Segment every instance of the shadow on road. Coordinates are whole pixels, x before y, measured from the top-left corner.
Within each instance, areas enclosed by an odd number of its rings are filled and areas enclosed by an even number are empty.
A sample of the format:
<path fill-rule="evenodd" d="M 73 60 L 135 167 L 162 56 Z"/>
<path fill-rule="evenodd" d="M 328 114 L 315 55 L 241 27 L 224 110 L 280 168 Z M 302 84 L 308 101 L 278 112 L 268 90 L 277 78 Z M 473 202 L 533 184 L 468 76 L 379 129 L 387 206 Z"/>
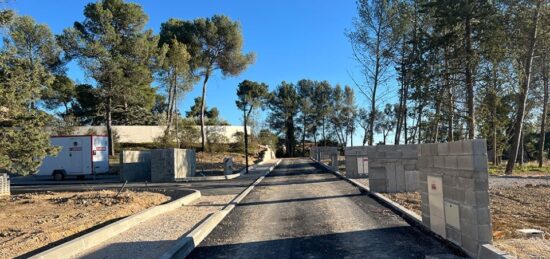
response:
<path fill-rule="evenodd" d="M 197 247 L 187 258 L 424 258 L 429 255 L 447 256 L 449 251 L 438 243 L 432 241 L 430 237 L 421 234 L 412 227 L 404 226 L 369 230 L 311 236 L 289 238 L 243 243 Z"/>

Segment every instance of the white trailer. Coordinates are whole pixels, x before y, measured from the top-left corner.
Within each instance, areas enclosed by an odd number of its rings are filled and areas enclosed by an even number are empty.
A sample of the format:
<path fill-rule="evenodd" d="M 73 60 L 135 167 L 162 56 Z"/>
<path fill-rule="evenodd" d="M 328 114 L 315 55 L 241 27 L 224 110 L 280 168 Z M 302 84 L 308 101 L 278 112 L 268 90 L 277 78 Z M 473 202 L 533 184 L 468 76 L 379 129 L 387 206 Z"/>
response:
<path fill-rule="evenodd" d="M 56 156 L 49 156 L 44 159 L 37 174 L 43 176 L 52 176 L 56 180 L 61 180 L 68 176 L 75 176 L 80 179 L 84 178 L 87 175 L 91 175 L 103 173 L 107 173 L 109 170 L 108 147 L 108 140 L 107 136 L 97 135 L 82 135 L 78 136 L 53 136 L 49 138 L 52 145 L 62 148 Z"/>

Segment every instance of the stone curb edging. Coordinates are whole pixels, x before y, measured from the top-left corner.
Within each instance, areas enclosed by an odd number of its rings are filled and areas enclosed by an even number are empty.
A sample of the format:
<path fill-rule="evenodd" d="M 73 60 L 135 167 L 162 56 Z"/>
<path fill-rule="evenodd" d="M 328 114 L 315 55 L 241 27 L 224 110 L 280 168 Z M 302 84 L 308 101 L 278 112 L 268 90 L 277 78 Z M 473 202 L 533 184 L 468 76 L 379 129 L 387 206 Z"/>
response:
<path fill-rule="evenodd" d="M 193 190 L 194 192 L 183 197 L 168 203 L 152 207 L 138 213 L 117 221 L 106 226 L 57 246 L 35 255 L 29 258 L 37 259 L 62 258 L 68 258 L 102 243 L 107 240 L 143 222 L 161 214 L 165 213 L 191 203 L 201 197 L 201 193 L 197 190 Z"/>
<path fill-rule="evenodd" d="M 199 245 L 228 214 L 251 192 L 253 188 L 261 182 L 283 159 L 278 159 L 273 166 L 267 168 L 265 173 L 254 181 L 253 183 L 242 192 L 221 210 L 213 214 L 193 230 L 187 235 L 179 240 L 159 258 L 161 259 L 184 258 L 192 252 L 194 248 L 198 247 Z"/>
<path fill-rule="evenodd" d="M 384 196 L 382 194 L 370 191 L 370 188 L 357 181 L 353 179 L 348 178 L 339 172 L 335 171 L 330 167 L 322 163 L 311 158 L 315 162 L 316 162 L 326 169 L 332 173 L 356 186 L 365 191 L 379 201 L 389 206 L 394 210 L 399 212 L 401 216 L 414 223 L 416 226 L 421 228 L 425 231 L 427 231 L 439 238 L 449 242 L 449 244 L 466 254 L 466 252 L 460 247 L 454 244 L 442 237 L 438 235 L 432 231 L 424 225 L 423 225 L 421 216 L 399 204 Z M 517 257 L 508 254 L 502 251 L 495 247 L 491 244 L 485 244 L 480 247 L 478 253 L 477 258 L 490 259 L 512 259 Z"/>

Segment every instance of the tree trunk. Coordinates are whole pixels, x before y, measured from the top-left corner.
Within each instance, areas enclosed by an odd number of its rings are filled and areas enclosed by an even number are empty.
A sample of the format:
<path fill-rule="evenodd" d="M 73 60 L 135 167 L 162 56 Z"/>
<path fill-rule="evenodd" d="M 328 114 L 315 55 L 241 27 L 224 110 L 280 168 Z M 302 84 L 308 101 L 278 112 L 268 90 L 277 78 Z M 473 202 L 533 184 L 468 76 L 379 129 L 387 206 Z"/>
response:
<path fill-rule="evenodd" d="M 451 83 L 450 85 L 449 90 L 449 108 L 448 106 L 449 112 L 448 131 L 448 140 L 446 141 L 450 142 L 454 141 L 454 87 Z"/>
<path fill-rule="evenodd" d="M 323 118 L 322 124 L 322 128 L 323 138 L 324 146 L 327 146 L 327 141 L 325 131 L 325 118 Z"/>
<path fill-rule="evenodd" d="M 399 99 L 399 103 L 397 115 L 396 131 L 395 134 L 394 145 L 399 145 L 400 143 L 401 133 L 403 125 L 403 120 L 406 119 L 406 115 L 404 113 L 404 107 L 406 104 L 406 100 L 405 91 L 406 83 L 405 54 L 405 49 L 406 43 L 405 39 L 402 40 L 401 57 L 401 67 L 400 71 L 401 75 L 401 81 L 400 79 L 401 86 Z"/>
<path fill-rule="evenodd" d="M 201 127 L 201 147 L 203 152 L 207 151 L 206 150 L 206 139 L 205 122 L 204 118 L 205 112 L 205 104 L 206 90 L 207 84 L 210 74 L 210 68 L 206 69 L 206 70 L 202 88 L 201 113 L 200 119 Z"/>
<path fill-rule="evenodd" d="M 249 173 L 248 168 L 249 164 L 248 157 L 248 136 L 247 125 L 248 117 L 246 113 L 246 104 L 243 108 L 244 132 L 244 142 L 245 148 L 244 146 L 245 152 L 245 173 L 247 174 Z"/>
<path fill-rule="evenodd" d="M 303 122 L 303 126 L 302 143 L 302 155 L 305 155 L 305 146 L 306 130 L 306 117 L 304 113 L 303 117 L 304 115 Z"/>
<path fill-rule="evenodd" d="M 114 147 L 114 142 L 112 128 L 112 114 L 111 110 L 112 106 L 112 98 L 110 93 L 107 98 L 106 116 L 107 122 L 107 129 L 108 141 L 109 155 L 112 156 L 115 154 Z"/>
<path fill-rule="evenodd" d="M 517 158 L 520 141 L 520 137 L 522 133 L 526 102 L 530 85 L 532 65 L 534 55 L 538 29 L 539 14 L 542 1 L 538 1 L 533 18 L 533 27 L 529 36 L 529 47 L 525 57 L 525 61 L 524 74 L 521 83 L 520 92 L 518 96 L 518 113 L 517 111 L 514 127 L 514 134 L 512 138 L 512 145 L 509 152 L 509 159 L 506 167 L 505 174 L 509 175 L 513 173 L 514 165 Z"/>
<path fill-rule="evenodd" d="M 542 61 L 543 65 L 542 74 L 544 92 L 543 103 L 543 110 L 541 116 L 541 121 L 539 141 L 539 146 L 538 163 L 539 167 L 543 167 L 543 158 L 545 139 L 546 123 L 549 89 L 548 66 L 547 68 L 546 52 L 544 52 Z"/>
<path fill-rule="evenodd" d="M 524 162 L 524 152 L 525 154 L 524 147 L 524 131 L 522 128 L 520 139 L 520 143 L 519 160 L 519 165 L 522 166 L 523 166 Z"/>
<path fill-rule="evenodd" d="M 381 40 L 381 33 L 382 25 L 379 21 L 376 34 L 375 67 L 373 79 L 373 84 L 371 100 L 371 107 L 369 127 L 369 136 L 368 141 L 369 145 L 373 145 L 374 127 L 375 122 L 376 106 L 376 96 L 378 84 L 379 84 L 381 55 L 382 55 L 380 48 Z"/>
<path fill-rule="evenodd" d="M 468 117 L 467 124 L 468 122 L 468 139 L 475 139 L 475 117 L 474 94 L 474 82 L 472 72 L 472 63 L 473 55 L 472 51 L 471 28 L 471 18 L 468 16 L 465 21 L 465 36 L 466 60 L 465 64 L 466 68 L 465 74 L 466 80 L 467 101 Z"/>
<path fill-rule="evenodd" d="M 492 119 L 491 117 L 492 125 L 492 139 L 493 159 L 493 165 L 498 165 L 499 163 L 498 157 L 497 130 L 497 94 L 498 90 L 497 79 L 497 73 L 496 62 L 493 62 L 492 72 L 493 80 L 493 86 L 491 92 L 491 101 Z"/>

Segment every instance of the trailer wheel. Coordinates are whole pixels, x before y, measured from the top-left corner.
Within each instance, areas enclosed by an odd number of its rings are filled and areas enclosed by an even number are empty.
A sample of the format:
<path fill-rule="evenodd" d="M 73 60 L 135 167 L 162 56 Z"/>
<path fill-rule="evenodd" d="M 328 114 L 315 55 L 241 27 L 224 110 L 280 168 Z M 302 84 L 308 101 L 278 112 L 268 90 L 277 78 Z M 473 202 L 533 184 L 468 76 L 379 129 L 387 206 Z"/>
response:
<path fill-rule="evenodd" d="M 79 180 L 84 180 L 85 178 L 85 176 L 83 175 L 78 175 L 77 178 Z"/>
<path fill-rule="evenodd" d="M 65 176 L 62 170 L 54 170 L 54 172 L 52 173 L 54 180 L 59 181 L 63 180 Z"/>

